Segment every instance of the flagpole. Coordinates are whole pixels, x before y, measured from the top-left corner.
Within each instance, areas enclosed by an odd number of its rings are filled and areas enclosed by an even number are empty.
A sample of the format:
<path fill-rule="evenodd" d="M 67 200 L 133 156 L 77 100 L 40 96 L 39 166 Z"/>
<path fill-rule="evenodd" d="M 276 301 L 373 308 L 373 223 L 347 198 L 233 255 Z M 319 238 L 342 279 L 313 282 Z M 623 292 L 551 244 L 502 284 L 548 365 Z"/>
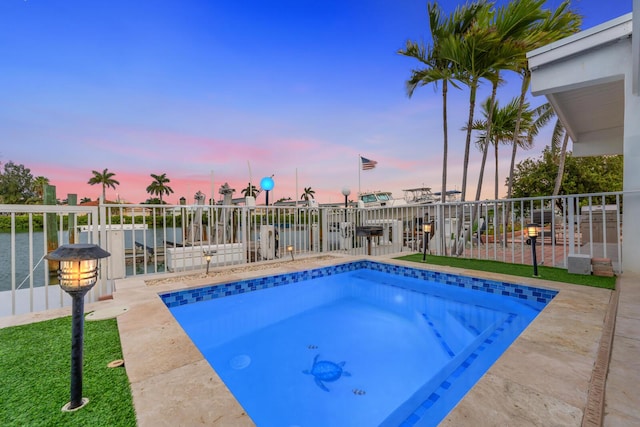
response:
<path fill-rule="evenodd" d="M 361 192 L 361 156 L 362 155 L 358 154 L 358 193 L 357 200 L 359 200 L 359 196 Z"/>
<path fill-rule="evenodd" d="M 212 169 L 210 172 L 210 178 L 211 192 L 210 203 L 211 205 L 215 205 L 215 198 L 214 179 L 214 172 Z"/>

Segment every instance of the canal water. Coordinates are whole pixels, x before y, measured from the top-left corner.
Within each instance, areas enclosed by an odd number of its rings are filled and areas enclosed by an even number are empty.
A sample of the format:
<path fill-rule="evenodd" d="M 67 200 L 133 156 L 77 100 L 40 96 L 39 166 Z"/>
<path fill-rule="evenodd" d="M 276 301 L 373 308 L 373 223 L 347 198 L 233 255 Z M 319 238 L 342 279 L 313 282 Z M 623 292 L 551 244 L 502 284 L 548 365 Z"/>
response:
<path fill-rule="evenodd" d="M 15 259 L 13 263 L 15 271 L 15 289 L 29 289 L 32 276 L 34 287 L 43 286 L 45 281 L 46 260 L 43 259 L 45 252 L 44 232 L 32 232 L 31 246 L 28 232 L 15 233 Z M 136 243 L 143 244 L 150 247 L 163 248 L 165 241 L 174 242 L 178 244 L 182 244 L 182 228 L 159 228 L 144 230 L 124 230 L 125 250 L 131 251 Z M 0 291 L 12 290 L 11 233 L 0 233 Z M 300 229 L 296 230 L 284 227 L 279 227 L 280 247 L 293 244 L 297 252 L 311 251 L 308 229 Z M 139 261 L 136 266 L 136 274 L 152 273 L 165 271 L 163 261 L 156 266 L 152 263 L 145 265 Z M 338 250 L 339 233 L 332 231 L 328 233 L 329 250 Z M 77 243 L 88 243 L 88 232 L 77 233 Z M 128 261 L 126 268 L 126 275 L 132 275 L 134 266 Z M 68 232 L 64 231 L 60 238 L 61 242 L 68 242 Z M 259 232 L 255 232 L 250 239 L 259 240 Z M 143 250 L 138 247 L 135 251 L 139 253 Z"/>

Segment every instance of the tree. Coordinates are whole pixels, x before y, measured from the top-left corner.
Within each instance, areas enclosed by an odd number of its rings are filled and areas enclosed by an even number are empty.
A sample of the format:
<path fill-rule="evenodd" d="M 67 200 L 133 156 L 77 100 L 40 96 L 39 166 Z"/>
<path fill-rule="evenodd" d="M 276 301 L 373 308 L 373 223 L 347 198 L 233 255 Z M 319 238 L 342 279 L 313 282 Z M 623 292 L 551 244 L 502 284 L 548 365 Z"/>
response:
<path fill-rule="evenodd" d="M 41 203 L 43 202 L 44 194 L 44 186 L 49 184 L 50 183 L 49 179 L 43 176 L 39 176 L 34 179 L 33 184 L 33 192 L 37 200 Z"/>
<path fill-rule="evenodd" d="M 245 197 L 257 197 L 259 193 L 259 191 L 256 186 L 248 182 L 248 186 L 244 189 L 241 190 L 241 194 Z"/>
<path fill-rule="evenodd" d="M 497 101 L 493 104 L 493 122 L 492 131 L 488 140 L 487 137 L 487 120 L 479 120 L 474 123 L 473 129 L 480 132 L 477 139 L 476 144 L 483 152 L 483 157 L 480 170 L 480 176 L 478 187 L 481 189 L 486 159 L 487 146 L 491 144 L 494 148 L 495 176 L 494 177 L 494 196 L 496 200 L 499 198 L 498 153 L 498 145 L 503 144 L 514 143 L 526 149 L 532 146 L 533 137 L 537 135 L 539 129 L 535 128 L 534 115 L 534 111 L 527 108 L 522 115 L 524 119 L 522 122 L 520 135 L 516 138 L 515 131 L 515 125 L 518 114 L 519 102 L 519 98 L 513 98 L 511 102 L 503 107 L 500 107 Z M 485 118 L 489 116 L 488 112 L 490 99 L 487 99 L 482 106 L 482 111 Z"/>
<path fill-rule="evenodd" d="M 109 172 L 107 168 L 105 168 L 102 173 L 101 173 L 92 169 L 93 177 L 89 179 L 88 184 L 93 185 L 100 184 L 102 187 L 102 198 L 103 202 L 106 202 L 106 188 L 109 187 L 115 189 L 117 185 L 121 185 L 118 181 L 114 179 L 115 173 Z"/>
<path fill-rule="evenodd" d="M 83 197 L 80 201 L 80 203 L 86 203 L 91 202 L 91 198 L 87 197 Z"/>
<path fill-rule="evenodd" d="M 623 155 L 611 156 L 573 157 L 570 152 L 566 154 L 565 169 L 559 194 L 584 194 L 617 191 L 622 191 L 623 169 Z M 557 175 L 557 166 L 554 154 L 551 147 L 546 147 L 539 159 L 527 159 L 517 164 L 514 172 L 513 185 L 513 196 L 517 198 L 526 197 L 548 196 L 552 194 L 555 184 L 555 179 Z"/>
<path fill-rule="evenodd" d="M 452 62 L 448 59 L 442 56 L 440 51 L 441 40 L 449 34 L 461 35 L 466 32 L 473 21 L 478 10 L 486 5 L 483 1 L 468 5 L 460 6 L 451 14 L 446 19 L 437 3 L 428 3 L 427 8 L 429 19 L 431 37 L 433 44 L 427 47 L 422 43 L 408 40 L 404 49 L 398 50 L 399 54 L 417 59 L 425 68 L 412 70 L 410 79 L 406 82 L 407 95 L 411 98 L 416 88 L 433 83 L 437 88 L 438 82 L 442 81 L 443 149 L 443 156 L 441 201 L 445 203 L 446 199 L 448 143 L 447 96 L 449 84 L 457 88 L 454 78 L 454 70 Z"/>
<path fill-rule="evenodd" d="M 4 172 L 0 172 L 0 202 L 7 204 L 25 204 L 33 202 L 36 197 L 34 190 L 34 178 L 31 173 L 30 169 L 21 164 L 16 164 L 11 161 L 4 164 Z"/>
<path fill-rule="evenodd" d="M 305 187 L 303 191 L 303 193 L 300 197 L 301 200 L 309 201 L 310 197 L 312 199 L 314 199 L 315 191 L 310 187 Z"/>
<path fill-rule="evenodd" d="M 523 111 L 527 93 L 529 89 L 531 73 L 528 67 L 528 61 L 526 57 L 526 53 L 579 31 L 582 17 L 569 9 L 569 1 L 565 0 L 553 13 L 548 13 L 547 17 L 530 31 L 528 36 L 521 41 L 521 53 L 519 57 L 519 61 L 518 68 L 522 78 L 519 111 Z M 515 160 L 518 146 L 513 144 L 512 148 L 509 179 L 507 181 L 507 198 L 512 198 L 512 184 L 514 180 Z M 516 123 L 516 133 L 519 133 L 520 121 L 520 116 Z"/>
<path fill-rule="evenodd" d="M 476 19 L 467 31 L 461 36 L 454 34 L 449 34 L 441 40 L 441 55 L 452 63 L 455 79 L 469 87 L 469 110 L 466 128 L 465 150 L 463 164 L 463 173 L 461 193 L 461 201 L 465 201 L 472 128 L 474 117 L 477 90 L 481 79 L 486 78 L 492 74 L 494 65 L 493 55 L 489 54 L 498 41 L 498 35 L 490 30 L 490 24 L 494 12 L 487 6 L 480 9 L 476 15 Z M 459 222 L 459 228 L 463 225 Z"/>
<path fill-rule="evenodd" d="M 558 119 L 555 126 L 554 131 L 554 136 L 564 134 L 562 138 L 563 140 L 562 145 L 560 149 L 560 154 L 558 157 L 558 171 L 556 177 L 554 188 L 552 195 L 555 196 L 559 194 L 560 189 L 563 177 L 565 164 L 566 161 L 567 149 L 569 138 L 569 134 Z M 554 146 L 557 147 L 557 142 Z"/>
<path fill-rule="evenodd" d="M 174 192 L 172 188 L 167 185 L 170 181 L 170 179 L 166 177 L 166 173 L 160 174 L 162 175 L 150 174 L 153 179 L 152 183 L 146 188 L 146 192 L 153 196 L 158 196 L 160 204 L 164 204 L 163 197 L 164 194 L 168 195 Z"/>
<path fill-rule="evenodd" d="M 536 23 L 545 18 L 545 13 L 541 10 L 545 0 L 522 0 L 511 2 L 497 9 L 494 21 L 490 24 L 492 29 L 498 36 L 487 54 L 491 59 L 490 72 L 485 76 L 492 84 L 491 98 L 485 106 L 486 117 L 485 132 L 489 142 L 494 146 L 495 160 L 495 199 L 498 199 L 498 144 L 505 141 L 504 134 L 502 138 L 492 138 L 493 116 L 497 107 L 496 95 L 498 86 L 501 82 L 501 70 L 518 70 L 518 56 L 521 52 L 520 48 L 521 40 L 527 37 L 529 32 Z M 483 144 L 483 155 L 482 168 L 476 192 L 476 200 L 480 199 L 484 166 L 486 159 L 489 144 Z M 495 108 L 488 107 L 495 104 Z M 511 132 L 512 137 L 516 134 Z"/>
<path fill-rule="evenodd" d="M 569 137 L 568 133 L 558 118 L 557 118 L 551 140 L 550 148 L 554 162 L 558 165 L 554 188 L 552 195 L 555 196 L 559 194 L 560 188 L 562 181 Z M 539 126 L 543 126 L 557 115 L 550 103 L 545 103 L 537 108 L 535 111 L 537 116 L 536 122 L 540 122 Z"/>

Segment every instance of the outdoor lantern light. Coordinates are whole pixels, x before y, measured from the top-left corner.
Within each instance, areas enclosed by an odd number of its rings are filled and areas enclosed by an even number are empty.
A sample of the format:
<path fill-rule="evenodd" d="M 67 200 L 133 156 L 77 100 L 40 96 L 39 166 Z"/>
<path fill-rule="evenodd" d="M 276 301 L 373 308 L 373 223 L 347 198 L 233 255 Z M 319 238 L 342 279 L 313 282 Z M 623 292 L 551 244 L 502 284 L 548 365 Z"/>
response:
<path fill-rule="evenodd" d="M 88 403 L 88 399 L 82 397 L 83 334 L 84 324 L 84 296 L 96 283 L 98 275 L 98 259 L 109 257 L 110 253 L 93 244 L 70 244 L 61 246 L 44 257 L 51 261 L 59 261 L 58 275 L 61 288 L 72 297 L 72 337 L 71 360 L 71 379 L 70 402 L 63 406 L 62 411 L 74 411 Z"/>
<path fill-rule="evenodd" d="M 269 204 L 269 191 L 273 190 L 274 186 L 274 184 L 273 175 L 270 177 L 265 177 L 261 179 L 260 184 L 261 188 L 266 191 L 266 206 L 270 205 Z"/>
<path fill-rule="evenodd" d="M 532 258 L 534 270 L 534 277 L 538 277 L 537 259 L 536 248 L 536 241 L 540 228 L 539 224 L 532 223 L 526 225 L 526 230 L 525 228 L 526 235 L 530 240 L 532 248 Z"/>
<path fill-rule="evenodd" d="M 349 187 L 345 186 L 346 187 L 343 187 L 341 191 L 345 198 L 345 223 L 347 220 L 347 216 L 348 200 L 348 196 L 349 196 L 351 192 Z"/>
<path fill-rule="evenodd" d="M 180 205 L 186 205 L 186 198 L 184 197 L 180 197 L 179 201 Z"/>
<path fill-rule="evenodd" d="M 288 252 L 291 254 L 291 259 L 294 260 L 294 253 L 293 255 L 294 250 L 294 246 L 292 245 L 287 245 L 286 250 Z"/>
<path fill-rule="evenodd" d="M 426 254 L 428 246 L 427 239 L 431 232 L 431 223 L 424 223 L 423 226 L 424 237 L 423 240 L 424 251 L 423 256 L 423 262 L 426 261 Z"/>
<path fill-rule="evenodd" d="M 206 273 L 208 276 L 209 270 L 209 268 L 213 253 L 214 252 L 204 252 L 204 256 L 207 264 L 206 267 Z"/>

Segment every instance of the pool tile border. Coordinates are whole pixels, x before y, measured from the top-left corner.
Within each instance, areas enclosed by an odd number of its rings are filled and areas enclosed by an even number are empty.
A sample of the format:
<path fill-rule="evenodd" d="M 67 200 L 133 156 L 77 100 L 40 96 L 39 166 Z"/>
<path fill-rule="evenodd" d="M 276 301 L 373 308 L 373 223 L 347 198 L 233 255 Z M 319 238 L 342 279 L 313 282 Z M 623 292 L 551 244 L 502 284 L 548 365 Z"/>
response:
<path fill-rule="evenodd" d="M 448 285 L 490 293 L 545 304 L 551 301 L 558 292 L 553 290 L 512 283 L 419 269 L 365 260 L 360 260 L 331 266 L 270 276 L 231 282 L 159 294 L 164 304 L 169 308 L 196 302 L 203 301 L 295 283 L 315 278 L 325 277 L 361 269 L 366 269 L 428 281 L 433 281 Z"/>
<path fill-rule="evenodd" d="M 237 281 L 159 294 L 164 304 L 169 308 L 212 299 L 295 283 L 311 279 L 329 276 L 362 269 L 367 269 L 427 281 L 432 281 L 447 285 L 500 295 L 521 300 L 532 301 L 539 309 L 547 305 L 559 292 L 555 290 L 525 285 L 421 269 L 366 260 L 359 260 L 340 264 L 313 269 Z M 440 398 L 458 377 L 478 358 L 488 345 L 502 333 L 505 326 L 501 326 L 485 339 L 479 347 L 465 359 L 458 368 L 442 381 L 440 385 L 401 422 L 400 427 L 411 427 L 422 420 L 430 408 L 438 402 Z M 510 324 L 513 320 L 513 314 L 505 322 Z"/>

